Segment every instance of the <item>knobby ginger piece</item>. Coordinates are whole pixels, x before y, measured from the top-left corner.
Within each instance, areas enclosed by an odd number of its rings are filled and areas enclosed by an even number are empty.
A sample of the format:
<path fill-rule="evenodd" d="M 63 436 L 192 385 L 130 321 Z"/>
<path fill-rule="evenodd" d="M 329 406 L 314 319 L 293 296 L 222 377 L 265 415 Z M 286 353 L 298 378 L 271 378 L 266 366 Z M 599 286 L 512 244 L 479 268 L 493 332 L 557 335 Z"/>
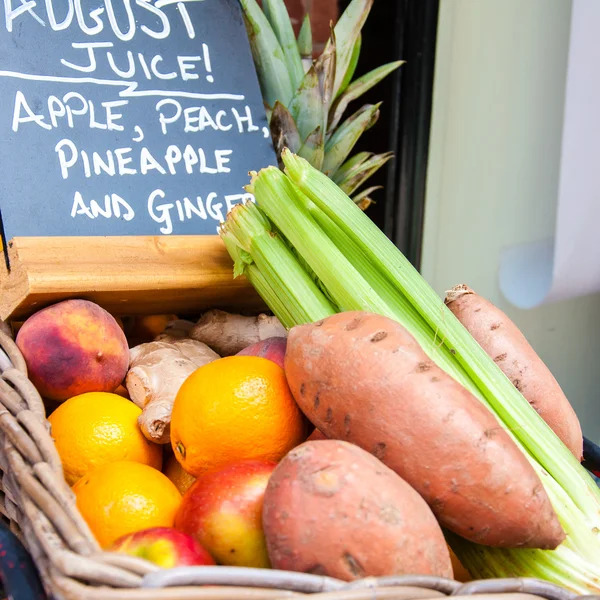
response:
<path fill-rule="evenodd" d="M 276 317 L 263 314 L 256 316 L 245 316 L 237 314 L 232 314 L 216 309 L 205 312 L 189 333 L 190 337 L 206 344 L 221 356 L 229 356 L 234 355 L 250 345 L 271 337 L 287 337 L 287 331 Z"/>
<path fill-rule="evenodd" d="M 179 319 L 168 322 L 164 331 L 155 338 L 155 341 L 173 341 L 180 339 L 189 338 L 189 334 L 194 325 L 192 321 Z"/>
<path fill-rule="evenodd" d="M 141 429 L 146 438 L 155 443 L 165 444 L 170 442 L 170 425 L 172 408 L 179 389 L 188 376 L 198 368 L 221 357 L 204 343 L 187 338 L 179 339 L 164 336 L 159 340 L 139 345 L 130 350 L 130 368 L 126 378 L 126 386 L 132 401 L 143 410 L 138 420 Z"/>

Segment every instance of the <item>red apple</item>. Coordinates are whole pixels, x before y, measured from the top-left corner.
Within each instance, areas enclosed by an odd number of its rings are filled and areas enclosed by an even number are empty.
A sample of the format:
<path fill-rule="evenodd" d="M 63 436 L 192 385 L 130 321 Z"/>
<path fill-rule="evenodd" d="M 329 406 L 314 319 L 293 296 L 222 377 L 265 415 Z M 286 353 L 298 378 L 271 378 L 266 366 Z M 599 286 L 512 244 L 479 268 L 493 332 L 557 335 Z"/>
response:
<path fill-rule="evenodd" d="M 182 566 L 215 565 L 215 561 L 206 549 L 202 547 L 198 541 L 191 536 L 176 529 L 167 527 L 156 527 L 125 535 L 113 543 L 109 550 L 143 558 L 158 565 L 162 568 L 172 568 Z"/>
<path fill-rule="evenodd" d="M 238 352 L 238 355 L 242 355 L 257 356 L 265 358 L 277 364 L 283 369 L 287 342 L 287 338 L 283 337 L 271 337 L 253 344 Z"/>
<path fill-rule="evenodd" d="M 262 509 L 264 495 L 268 481 L 277 463 L 272 462 L 251 460 L 236 463 L 221 470 L 200 476 L 185 494 L 175 520 L 175 527 L 193 536 L 214 556 L 218 563 L 223 565 L 268 568 L 270 566 L 262 524 Z"/>

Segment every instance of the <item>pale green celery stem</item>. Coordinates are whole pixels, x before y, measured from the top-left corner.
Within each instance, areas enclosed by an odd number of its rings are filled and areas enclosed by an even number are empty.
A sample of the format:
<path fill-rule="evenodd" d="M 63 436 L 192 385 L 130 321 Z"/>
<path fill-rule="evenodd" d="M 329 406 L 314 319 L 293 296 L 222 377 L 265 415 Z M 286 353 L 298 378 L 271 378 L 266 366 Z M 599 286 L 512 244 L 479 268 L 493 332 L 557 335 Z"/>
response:
<path fill-rule="evenodd" d="M 295 320 L 289 309 L 284 296 L 285 290 L 278 288 L 276 291 L 271 284 L 258 268 L 255 264 L 245 264 L 243 271 L 245 276 L 257 292 L 277 317 L 284 327 L 288 329 L 295 325 Z M 219 233 L 234 263 L 243 263 L 240 249 L 232 233 L 221 230 Z"/>
<path fill-rule="evenodd" d="M 437 354 L 436 358 L 447 366 L 447 370 L 455 368 L 451 353 L 440 341 L 435 339 L 435 332 L 431 330 L 414 308 L 373 265 L 366 254 L 320 209 L 300 191 L 296 187 L 295 192 L 302 205 L 313 218 L 321 229 L 343 255 L 356 269 L 371 287 L 375 293 L 393 312 L 395 319 L 400 319 L 410 324 L 417 340 L 422 347 L 426 344 L 430 349 L 429 354 Z M 314 247 L 312 253 L 319 251 L 318 247 Z M 305 261 L 306 256 L 302 255 Z"/>
<path fill-rule="evenodd" d="M 381 300 L 360 274 L 336 247 L 301 204 L 289 180 L 281 171 L 274 167 L 269 167 L 260 172 L 254 183 L 254 195 L 259 206 L 273 222 L 286 238 L 296 249 L 325 286 L 341 311 L 368 310 L 393 317 L 394 311 Z"/>
<path fill-rule="evenodd" d="M 446 539 L 461 562 L 475 579 L 483 579 L 501 577 L 533 577 L 551 582 L 580 594 L 600 593 L 600 586 L 594 565 L 589 564 L 571 551 L 562 547 L 554 551 L 531 549 L 503 549 L 487 547 L 473 544 L 449 532 Z"/>
<path fill-rule="evenodd" d="M 447 346 L 455 352 L 455 357 L 472 379 L 504 423 L 569 494 L 575 503 L 597 528 L 600 524 L 600 491 L 584 469 L 541 418 L 459 322 L 412 265 L 392 243 L 337 185 L 300 158 L 285 151 L 283 157 L 287 172 L 296 185 L 344 231 L 371 259 L 376 267 L 390 279 L 437 333 Z"/>
<path fill-rule="evenodd" d="M 285 328 L 289 329 L 296 324 L 296 319 L 290 309 L 291 304 L 288 304 L 285 300 L 285 290 L 281 289 L 275 291 L 265 276 L 260 271 L 256 265 L 252 264 L 247 266 L 245 270 L 245 274 L 251 284 L 280 321 Z"/>
<path fill-rule="evenodd" d="M 268 236 L 261 236 L 252 240 L 251 254 L 261 272 L 270 280 L 278 279 L 278 283 L 285 292 L 289 312 L 294 316 L 294 324 L 311 323 L 337 313 L 338 309 L 332 305 L 280 238 Z"/>
<path fill-rule="evenodd" d="M 567 548 L 577 553 L 600 568 L 600 543 L 597 532 L 590 524 L 584 513 L 578 508 L 569 495 L 539 464 L 534 462 L 534 467 L 543 484 L 561 524 L 567 536 L 560 548 Z M 516 443 L 521 447 L 520 441 Z"/>
<path fill-rule="evenodd" d="M 225 230 L 233 235 L 241 247 L 249 253 L 260 272 L 270 284 L 282 297 L 287 307 L 287 311 L 293 318 L 293 324 L 308 323 L 324 318 L 339 311 L 333 306 L 302 267 L 287 246 L 276 233 L 268 228 L 268 221 L 255 204 L 249 203 L 243 206 L 239 206 L 229 215 Z M 269 305 L 277 315 L 275 306 Z"/>
<path fill-rule="evenodd" d="M 490 406 L 459 364 L 455 362 L 448 348 L 436 341 L 436 335 L 405 297 L 399 293 L 385 276 L 373 266 L 368 257 L 353 241 L 350 237 L 304 194 L 296 188 L 296 196 L 329 238 L 350 262 L 354 265 L 380 298 L 395 311 L 396 319 L 408 325 L 415 338 L 424 349 L 431 349 L 427 353 L 431 357 L 450 374 L 472 391 L 484 404 Z M 528 459 L 547 488 L 551 488 L 551 497 L 553 504 L 568 537 L 564 543 L 575 549 L 592 562 L 600 564 L 600 550 L 597 543 L 597 539 L 588 526 L 584 517 L 567 494 L 542 468 L 538 463 L 526 454 Z M 507 431 L 515 442 L 524 452 L 522 444 L 512 433 Z"/>

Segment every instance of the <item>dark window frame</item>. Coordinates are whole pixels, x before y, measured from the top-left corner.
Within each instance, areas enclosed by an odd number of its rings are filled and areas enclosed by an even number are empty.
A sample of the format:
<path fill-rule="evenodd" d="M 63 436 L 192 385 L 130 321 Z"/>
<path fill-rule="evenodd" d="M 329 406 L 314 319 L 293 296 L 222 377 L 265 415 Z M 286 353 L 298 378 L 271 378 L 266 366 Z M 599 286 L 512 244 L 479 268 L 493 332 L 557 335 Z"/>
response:
<path fill-rule="evenodd" d="M 425 206 L 425 196 L 433 90 L 439 0 L 375 0 L 368 20 L 363 30 L 362 52 L 357 71 L 357 76 L 386 62 L 400 59 L 407 61 L 399 70 L 364 96 L 358 103 L 383 101 L 379 123 L 362 137 L 356 150 L 367 150 L 378 153 L 393 150 L 396 158 L 369 181 L 369 185 L 382 185 L 385 189 L 374 194 L 375 203 L 367 212 L 416 267 L 420 268 Z M 348 0 L 340 0 L 340 12 L 346 8 Z"/>

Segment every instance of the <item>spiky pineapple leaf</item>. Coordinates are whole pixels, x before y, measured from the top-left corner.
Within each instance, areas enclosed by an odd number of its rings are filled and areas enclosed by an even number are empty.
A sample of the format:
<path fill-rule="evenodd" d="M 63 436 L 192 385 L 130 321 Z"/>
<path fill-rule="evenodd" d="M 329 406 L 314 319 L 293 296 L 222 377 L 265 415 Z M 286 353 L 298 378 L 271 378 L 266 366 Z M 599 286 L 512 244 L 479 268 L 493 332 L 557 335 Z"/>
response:
<path fill-rule="evenodd" d="M 342 169 L 340 168 L 336 174 L 340 185 L 344 185 L 345 182 L 352 179 L 365 172 L 369 172 L 372 174 L 388 162 L 393 156 L 393 152 L 386 152 L 388 153 L 376 154 L 372 154 L 364 161 L 358 161 L 351 167 L 344 169 L 343 178 L 338 174 Z M 347 165 L 352 159 L 343 164 L 343 166 Z"/>
<path fill-rule="evenodd" d="M 344 180 L 354 167 L 361 165 L 367 160 L 372 157 L 374 153 L 364 151 L 356 154 L 341 165 L 335 172 L 330 174 L 330 178 L 336 183 L 339 183 Z"/>
<path fill-rule="evenodd" d="M 369 196 L 374 192 L 380 189 L 383 189 L 383 186 L 372 186 L 358 193 L 351 198 L 356 204 L 360 204 L 361 201 L 366 198 L 369 200 L 369 203 L 373 203 Z"/>
<path fill-rule="evenodd" d="M 319 126 L 308 136 L 298 152 L 298 155 L 307 160 L 311 165 L 317 169 L 322 170 L 325 152 L 324 149 L 324 138 L 322 126 Z"/>
<path fill-rule="evenodd" d="M 337 185 L 348 195 L 351 195 L 393 157 L 392 151 L 384 154 L 376 155 L 364 163 L 352 173 L 349 173 L 347 177 Z"/>
<path fill-rule="evenodd" d="M 287 147 L 293 152 L 297 153 L 302 144 L 300 136 L 294 120 L 288 109 L 279 102 L 276 102 L 270 121 L 270 127 L 272 140 L 274 145 L 278 161 L 281 162 L 281 153 L 283 148 Z"/>
<path fill-rule="evenodd" d="M 330 119 L 328 127 L 329 133 L 336 128 L 349 104 L 371 89 L 391 73 L 402 65 L 406 61 L 396 61 L 381 66 L 360 77 L 349 86 L 342 95 L 337 98 L 330 110 Z"/>
<path fill-rule="evenodd" d="M 289 105 L 288 109 L 294 120 L 300 135 L 302 139 L 305 139 L 319 126 L 322 136 L 325 129 L 326 115 L 320 86 L 319 79 L 315 65 L 313 65 L 305 75 L 301 84 Z"/>
<path fill-rule="evenodd" d="M 306 14 L 303 21 L 297 40 L 298 49 L 301 56 L 303 67 L 306 73 L 312 64 L 313 59 L 312 57 L 313 51 L 312 28 L 310 20 L 310 15 Z"/>
<path fill-rule="evenodd" d="M 333 98 L 336 64 L 336 49 L 337 49 L 334 30 L 332 28 L 329 42 L 321 55 L 319 56 L 314 65 L 318 78 L 322 96 L 324 116 L 323 128 L 326 132 L 329 111 Z"/>
<path fill-rule="evenodd" d="M 360 57 L 360 53 L 362 45 L 362 35 L 363 34 L 359 33 L 354 46 L 352 55 L 342 83 L 338 92 L 338 97 L 345 91 L 350 84 L 355 73 L 358 63 Z"/>
<path fill-rule="evenodd" d="M 262 0 L 263 11 L 272 28 L 279 43 L 282 49 L 285 61 L 288 67 L 291 81 L 295 90 L 299 86 L 304 74 L 301 58 L 288 11 L 283 0 Z"/>
<path fill-rule="evenodd" d="M 340 17 L 335 27 L 335 33 L 337 44 L 337 60 L 335 81 L 334 88 L 334 98 L 344 91 L 343 84 L 346 79 L 346 74 L 350 68 L 356 45 L 359 36 L 372 7 L 374 0 L 353 0 Z"/>
<path fill-rule="evenodd" d="M 328 140 L 325 146 L 325 156 L 321 170 L 328 175 L 335 172 L 343 163 L 347 158 L 362 134 L 376 123 L 379 115 L 380 103 L 376 105 L 365 105 L 341 125 Z"/>
<path fill-rule="evenodd" d="M 287 105 L 293 96 L 294 90 L 282 49 L 273 30 L 266 17 L 255 0 L 240 0 L 244 13 L 244 18 L 264 102 L 272 108 L 277 100 Z"/>

